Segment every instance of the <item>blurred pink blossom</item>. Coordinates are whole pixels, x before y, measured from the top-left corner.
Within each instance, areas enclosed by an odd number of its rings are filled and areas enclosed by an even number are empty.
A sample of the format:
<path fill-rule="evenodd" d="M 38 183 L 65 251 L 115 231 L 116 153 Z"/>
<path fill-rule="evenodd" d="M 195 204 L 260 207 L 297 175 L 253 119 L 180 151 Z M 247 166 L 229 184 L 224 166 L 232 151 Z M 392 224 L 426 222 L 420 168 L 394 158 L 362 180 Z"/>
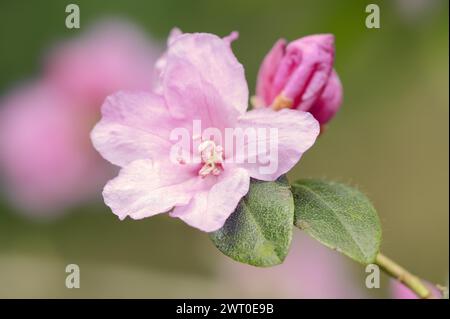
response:
<path fill-rule="evenodd" d="M 390 288 L 392 296 L 395 299 L 419 299 L 418 296 L 403 284 L 396 280 L 391 279 L 390 282 Z M 427 286 L 431 293 L 431 299 L 440 299 L 442 298 L 442 294 L 440 290 L 434 285 L 428 282 L 425 282 L 426 287 Z"/>
<path fill-rule="evenodd" d="M 106 96 L 120 90 L 150 90 L 154 82 L 154 65 L 161 52 L 160 47 L 154 43 L 150 43 L 147 36 L 131 25 L 116 21 L 106 21 L 96 25 L 88 32 L 79 38 L 69 41 L 51 49 L 46 60 L 43 78 L 51 82 L 60 90 L 69 94 L 83 102 L 81 106 L 95 108 L 95 114 L 99 115 L 100 107 Z"/>
<path fill-rule="evenodd" d="M 322 34 L 303 37 L 288 44 L 284 39 L 277 41 L 262 63 L 258 74 L 256 92 L 253 102 L 256 107 L 272 106 L 276 109 L 287 107 L 309 112 L 322 124 L 327 123 L 335 114 L 341 106 L 343 93 L 340 80 L 333 68 L 335 50 L 334 45 L 334 36 L 330 34 Z"/>
<path fill-rule="evenodd" d="M 42 74 L 29 83 L 19 86 L 0 99 L 0 168 L 5 190 L 14 203 L 24 212 L 34 216 L 56 214 L 77 203 L 94 198 L 100 192 L 102 184 L 111 177 L 115 169 L 101 158 L 91 145 L 89 135 L 91 129 L 100 116 L 100 106 L 107 95 L 119 89 L 128 89 L 151 90 L 154 81 L 153 66 L 159 53 L 158 46 L 148 42 L 143 34 L 129 24 L 116 21 L 109 21 L 98 24 L 77 38 L 60 43 L 51 50 L 46 58 Z"/>
<path fill-rule="evenodd" d="M 343 298 L 366 298 L 370 297 L 364 284 L 364 280 L 360 280 L 352 274 L 350 264 L 344 256 L 323 246 L 302 232 L 294 230 L 294 234 L 290 251 L 283 264 L 268 268 L 259 268 L 238 263 L 223 257 L 223 262 L 220 266 L 220 276 L 239 290 L 245 296 L 253 298 L 299 298 L 320 299 Z"/>

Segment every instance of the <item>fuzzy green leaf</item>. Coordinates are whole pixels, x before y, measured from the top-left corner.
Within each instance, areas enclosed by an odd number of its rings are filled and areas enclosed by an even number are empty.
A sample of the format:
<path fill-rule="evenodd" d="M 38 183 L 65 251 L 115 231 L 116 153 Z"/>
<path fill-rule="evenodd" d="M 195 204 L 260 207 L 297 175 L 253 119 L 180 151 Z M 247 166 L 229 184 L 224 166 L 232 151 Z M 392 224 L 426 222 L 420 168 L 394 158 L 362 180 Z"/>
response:
<path fill-rule="evenodd" d="M 378 252 L 381 240 L 381 228 L 379 219 L 376 211 L 367 197 L 358 190 L 342 184 L 328 181 L 307 179 L 298 181 L 293 184 L 291 189 L 294 195 L 295 211 L 294 224 L 301 229 L 323 244 L 342 253 L 363 264 L 373 263 Z"/>
<path fill-rule="evenodd" d="M 292 236 L 294 208 L 293 197 L 286 179 L 284 177 L 274 182 L 266 182 L 251 180 L 249 193 L 241 200 L 235 211 L 228 219 L 223 227 L 217 231 L 210 234 L 210 238 L 219 250 L 226 255 L 237 261 L 260 267 L 268 267 L 282 263 L 287 255 Z"/>

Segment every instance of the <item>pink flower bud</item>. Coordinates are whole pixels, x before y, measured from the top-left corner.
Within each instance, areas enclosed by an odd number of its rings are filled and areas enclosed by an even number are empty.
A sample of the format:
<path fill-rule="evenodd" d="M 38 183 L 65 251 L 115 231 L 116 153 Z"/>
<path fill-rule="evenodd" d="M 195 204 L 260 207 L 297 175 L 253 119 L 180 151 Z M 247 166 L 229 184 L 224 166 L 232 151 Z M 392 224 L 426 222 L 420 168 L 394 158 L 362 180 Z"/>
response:
<path fill-rule="evenodd" d="M 334 36 L 329 34 L 306 36 L 287 44 L 285 40 L 279 40 L 267 55 L 262 63 L 257 80 L 256 97 L 253 101 L 256 107 L 270 106 L 276 110 L 287 107 L 309 112 L 322 124 L 328 122 L 338 110 L 342 101 L 342 86 L 337 73 L 333 70 L 334 54 Z"/>

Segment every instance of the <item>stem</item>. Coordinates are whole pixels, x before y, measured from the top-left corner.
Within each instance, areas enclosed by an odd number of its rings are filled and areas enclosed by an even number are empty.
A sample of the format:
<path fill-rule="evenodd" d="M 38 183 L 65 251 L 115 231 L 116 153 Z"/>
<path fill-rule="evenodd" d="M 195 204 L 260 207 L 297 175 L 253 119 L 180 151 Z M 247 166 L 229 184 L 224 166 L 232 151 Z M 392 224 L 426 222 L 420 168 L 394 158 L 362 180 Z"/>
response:
<path fill-rule="evenodd" d="M 376 258 L 375 263 L 388 274 L 396 279 L 405 285 L 419 297 L 423 299 L 430 298 L 431 296 L 431 292 L 423 283 L 418 277 L 412 274 L 392 260 L 380 253 L 379 252 Z"/>

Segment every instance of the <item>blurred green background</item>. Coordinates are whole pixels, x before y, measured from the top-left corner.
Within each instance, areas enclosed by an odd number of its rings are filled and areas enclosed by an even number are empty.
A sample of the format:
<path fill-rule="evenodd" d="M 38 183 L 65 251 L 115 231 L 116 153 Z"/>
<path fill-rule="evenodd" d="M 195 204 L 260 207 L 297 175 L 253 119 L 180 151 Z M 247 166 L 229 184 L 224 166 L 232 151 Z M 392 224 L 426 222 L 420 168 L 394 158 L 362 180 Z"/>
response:
<path fill-rule="evenodd" d="M 142 28 L 152 37 L 163 41 L 172 27 L 177 26 L 186 32 L 200 31 L 226 35 L 233 30 L 240 31 L 240 39 L 233 44 L 234 52 L 245 68 L 250 90 L 254 90 L 256 74 L 263 57 L 277 39 L 283 37 L 291 40 L 307 34 L 329 32 L 336 35 L 336 67 L 344 86 L 344 105 L 325 133 L 290 174 L 290 180 L 302 177 L 323 177 L 349 183 L 360 188 L 371 198 L 381 217 L 383 228 L 383 251 L 409 269 L 430 281 L 446 284 L 448 280 L 449 240 L 449 94 L 448 1 L 334 1 L 330 0 L 290 1 L 239 0 L 231 1 L 145 1 L 76 1 L 81 10 L 81 29 L 104 16 L 124 17 Z M 180 220 L 159 216 L 139 221 L 128 220 L 120 221 L 101 202 L 76 208 L 71 213 L 51 221 L 34 221 L 18 215 L 4 197 L 0 202 L 0 297 L 255 297 L 272 295 L 246 293 L 221 276 L 221 265 L 228 265 L 228 261 L 209 241 L 207 235 L 185 225 Z M 68 37 L 75 37 L 80 30 L 65 29 L 65 7 L 70 1 L 48 0 L 38 2 L 0 0 L 0 95 L 5 94 L 14 84 L 38 74 L 42 55 L 47 47 L 56 41 Z M 82 288 L 70 290 L 64 287 L 65 267 L 69 262 L 80 265 L 82 273 Z M 378 3 L 381 10 L 381 29 L 365 28 L 365 6 L 370 3 Z M 360 287 L 364 285 L 364 269 L 351 262 L 344 261 Z M 361 297 L 389 297 L 385 278 L 379 291 L 365 291 Z"/>

